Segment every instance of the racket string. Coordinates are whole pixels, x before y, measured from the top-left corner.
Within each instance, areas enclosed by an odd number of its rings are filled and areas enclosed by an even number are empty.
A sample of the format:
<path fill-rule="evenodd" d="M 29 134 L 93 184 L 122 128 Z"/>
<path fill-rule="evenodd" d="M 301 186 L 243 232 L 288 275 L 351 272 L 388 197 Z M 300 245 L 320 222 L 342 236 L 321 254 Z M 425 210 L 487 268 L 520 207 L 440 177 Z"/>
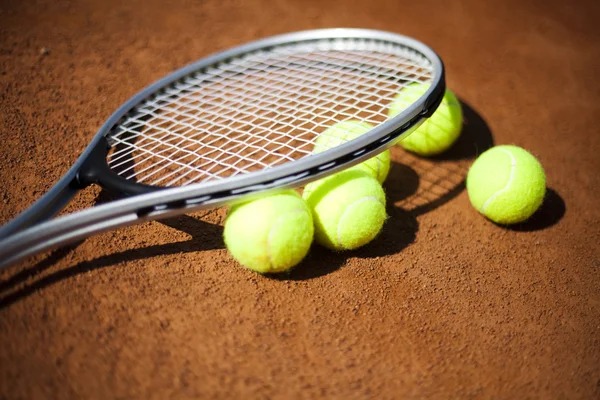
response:
<path fill-rule="evenodd" d="M 280 47 L 256 52 L 192 74 L 139 105 L 130 116 L 114 129 L 108 140 L 114 145 L 108 157 L 109 166 L 126 178 L 152 185 L 170 186 L 217 180 L 275 166 L 309 156 L 314 149 L 314 140 L 328 127 L 343 120 L 356 119 L 376 126 L 387 119 L 387 108 L 393 97 L 408 83 L 430 81 L 433 73 L 430 61 L 415 51 L 399 45 L 381 42 L 344 39 Z"/>

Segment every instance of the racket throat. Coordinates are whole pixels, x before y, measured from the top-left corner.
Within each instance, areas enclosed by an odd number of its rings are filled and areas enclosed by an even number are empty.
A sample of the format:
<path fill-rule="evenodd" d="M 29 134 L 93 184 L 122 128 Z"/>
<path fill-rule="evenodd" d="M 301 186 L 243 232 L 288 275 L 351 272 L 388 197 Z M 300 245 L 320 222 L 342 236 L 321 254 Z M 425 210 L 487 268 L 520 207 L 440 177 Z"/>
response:
<path fill-rule="evenodd" d="M 151 186 L 135 182 L 122 177 L 112 170 L 107 163 L 107 155 L 111 147 L 105 137 L 101 137 L 84 162 L 72 182 L 72 186 L 77 189 L 82 189 L 87 187 L 92 184 L 96 184 L 116 195 L 123 196 L 130 196 L 148 193 L 164 189 L 161 187 Z"/>

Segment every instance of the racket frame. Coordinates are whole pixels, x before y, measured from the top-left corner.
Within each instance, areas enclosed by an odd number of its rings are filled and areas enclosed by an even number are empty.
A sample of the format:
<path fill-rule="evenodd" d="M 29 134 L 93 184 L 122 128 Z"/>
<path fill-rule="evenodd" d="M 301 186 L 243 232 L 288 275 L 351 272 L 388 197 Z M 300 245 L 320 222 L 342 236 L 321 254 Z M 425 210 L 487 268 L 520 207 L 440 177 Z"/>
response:
<path fill-rule="evenodd" d="M 412 38 L 393 33 L 374 30 L 346 28 L 336 28 L 296 32 L 270 37 L 217 53 L 190 64 L 153 83 L 132 97 L 111 115 L 73 165 L 55 185 L 29 208 L 0 229 L 0 269 L 33 254 L 115 228 L 158 219 L 247 200 L 279 190 L 298 187 L 364 161 L 389 148 L 415 129 L 434 112 L 440 103 L 445 91 L 444 66 L 439 56 L 426 45 Z M 168 89 L 170 85 L 197 71 L 255 51 L 277 47 L 284 44 L 337 39 L 348 39 L 386 41 L 407 46 L 420 53 L 430 61 L 435 72 L 431 84 L 419 101 L 412 104 L 399 114 L 375 127 L 366 134 L 328 150 L 274 167 L 225 179 L 179 187 L 165 188 L 133 183 L 113 172 L 107 165 L 106 156 L 109 149 L 107 136 L 115 126 L 143 101 Z M 77 192 L 94 182 L 111 191 L 130 196 L 50 220 L 66 206 Z"/>

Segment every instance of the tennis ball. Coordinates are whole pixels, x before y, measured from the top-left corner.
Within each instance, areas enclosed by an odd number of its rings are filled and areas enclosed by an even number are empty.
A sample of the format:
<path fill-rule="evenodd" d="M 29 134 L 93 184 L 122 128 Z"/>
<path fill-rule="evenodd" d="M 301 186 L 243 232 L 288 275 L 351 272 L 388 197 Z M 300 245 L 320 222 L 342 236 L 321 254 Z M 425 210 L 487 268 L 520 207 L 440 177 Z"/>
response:
<path fill-rule="evenodd" d="M 463 116 L 460 103 L 454 93 L 447 89 L 439 106 L 430 118 L 426 119 L 416 130 L 399 142 L 400 146 L 409 151 L 422 156 L 431 156 L 439 154 L 445 151 L 451 147 L 460 135 L 463 121 Z M 390 106 L 388 113 L 389 117 L 393 117 L 401 112 L 423 95 L 429 87 L 429 84 L 421 83 L 412 83 L 400 91 L 396 96 Z"/>
<path fill-rule="evenodd" d="M 232 206 L 228 213 L 225 223 L 224 232 L 224 241 L 230 253 L 242 266 L 261 273 L 274 273 L 283 272 L 298 264 L 308 252 L 313 239 L 314 226 L 311 212 L 306 203 L 295 190 L 287 190 L 280 193 L 255 200 Z"/>
<path fill-rule="evenodd" d="M 308 184 L 305 188 L 303 196 L 312 211 L 315 225 L 315 240 L 323 246 L 335 250 L 351 250 L 362 246 L 373 240 L 380 231 L 387 217 L 385 208 L 386 202 L 384 191 L 380 183 L 366 172 L 356 169 L 349 169 Z"/>
<path fill-rule="evenodd" d="M 520 147 L 509 145 L 502 145 L 491 148 L 480 155 L 471 166 L 467 174 L 466 185 L 470 201 L 477 210 L 491 220 L 499 224 L 512 224 L 524 221 L 530 217 L 542 204 L 546 189 L 546 180 L 543 168 L 534 156 Z"/>
<path fill-rule="evenodd" d="M 339 145 L 347 141 L 349 141 L 371 130 L 374 127 L 368 123 L 355 120 L 347 120 L 335 124 L 327 129 L 316 139 L 315 144 L 314 153 L 318 153 Z M 382 184 L 387 177 L 390 167 L 390 154 L 389 150 L 385 150 L 374 157 L 364 162 L 350 168 L 363 170 L 375 178 Z"/>

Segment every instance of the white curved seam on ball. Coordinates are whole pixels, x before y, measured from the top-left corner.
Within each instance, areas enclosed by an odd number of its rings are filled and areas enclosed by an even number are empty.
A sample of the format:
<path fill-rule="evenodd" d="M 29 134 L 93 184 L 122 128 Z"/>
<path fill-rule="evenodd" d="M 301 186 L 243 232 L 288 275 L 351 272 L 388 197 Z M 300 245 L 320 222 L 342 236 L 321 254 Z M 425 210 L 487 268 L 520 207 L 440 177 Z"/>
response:
<path fill-rule="evenodd" d="M 292 214 L 300 212 L 306 212 L 306 209 L 300 208 L 302 209 L 297 209 L 289 211 L 279 216 L 272 225 L 267 238 L 267 256 L 269 263 L 270 268 L 272 269 L 273 267 L 273 263 L 271 255 L 271 236 L 273 233 L 273 227 L 277 225 L 280 219 L 284 218 L 290 214 Z"/>
<path fill-rule="evenodd" d="M 378 202 L 383 206 L 385 207 L 385 204 L 376 197 L 374 196 L 367 196 L 369 197 L 364 197 L 360 199 L 359 199 L 347 207 L 346 208 L 338 221 L 336 232 L 336 236 L 337 246 L 341 245 L 340 232 L 340 223 L 344 218 L 346 214 L 349 210 L 350 209 L 356 205 L 365 201 L 369 201 L 374 200 Z"/>
<path fill-rule="evenodd" d="M 484 213 L 487 205 L 493 200 L 509 188 L 514 178 L 514 173 L 517 162 L 512 153 L 504 149 L 499 149 L 499 150 L 508 154 L 511 159 L 511 168 L 508 181 L 504 188 L 495 193 L 489 198 L 485 201 L 481 208 L 481 213 Z"/>

